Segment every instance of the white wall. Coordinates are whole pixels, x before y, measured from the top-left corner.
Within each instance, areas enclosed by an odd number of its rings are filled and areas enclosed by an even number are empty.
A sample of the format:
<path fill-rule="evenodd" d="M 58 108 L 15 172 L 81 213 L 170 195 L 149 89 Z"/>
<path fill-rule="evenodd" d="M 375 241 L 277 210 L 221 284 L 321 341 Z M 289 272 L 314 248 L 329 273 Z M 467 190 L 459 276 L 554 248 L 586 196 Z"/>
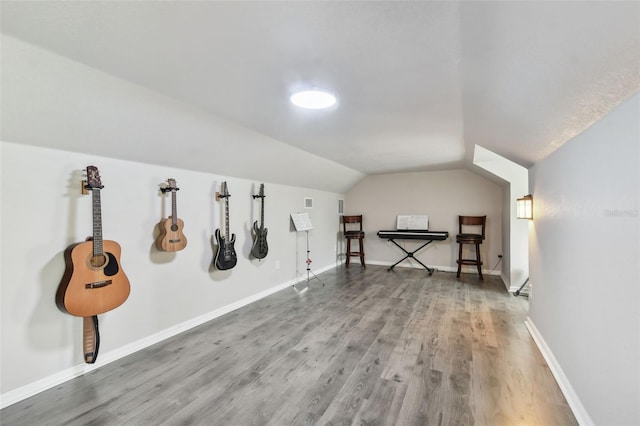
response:
<path fill-rule="evenodd" d="M 512 195 L 510 183 L 502 188 L 503 194 L 503 209 L 502 232 L 502 242 L 503 252 L 501 277 L 507 288 L 510 289 L 513 287 L 511 281 L 511 254 L 512 250 L 511 243 L 511 216 L 504 213 L 511 211 L 511 193 Z M 528 235 L 527 237 L 527 267 L 528 265 Z"/>
<path fill-rule="evenodd" d="M 514 291 L 520 287 L 529 276 L 528 255 L 528 224 L 526 220 L 516 218 L 516 199 L 528 194 L 528 170 L 521 166 L 491 151 L 476 145 L 474 151 L 474 164 L 499 177 L 509 183 L 504 190 L 503 199 L 503 238 L 504 258 L 503 279 L 510 291 Z"/>
<path fill-rule="evenodd" d="M 458 232 L 458 215 L 487 215 L 486 239 L 481 246 L 481 253 L 484 263 L 483 268 L 487 273 L 498 263 L 498 256 L 502 251 L 501 237 L 502 209 L 502 190 L 500 186 L 466 170 L 441 171 L 389 174 L 369 176 L 362 180 L 346 193 L 345 206 L 345 214 L 364 214 L 364 228 L 366 233 L 365 244 L 366 258 L 368 262 L 390 265 L 401 259 L 403 253 L 391 243 L 376 236 L 378 230 L 396 229 L 396 216 L 400 214 L 418 215 L 425 214 L 429 216 L 429 230 L 449 232 L 449 240 L 433 243 L 418 253 L 417 258 L 428 266 L 448 271 L 457 270 L 458 246 L 455 241 L 455 236 Z M 422 267 L 414 261 L 405 261 L 398 266 Z M 406 247 L 417 247 L 419 243 L 414 241 L 402 240 Z M 478 273 L 474 267 L 464 267 L 463 271 Z M 497 267 L 496 274 L 501 271 Z"/>
<path fill-rule="evenodd" d="M 533 286 L 530 301 L 530 325 L 581 423 L 604 425 L 640 425 L 640 188 L 640 95 L 636 95 L 604 118 L 530 169 L 530 186 L 534 201 L 534 219 L 530 224 L 530 275 Z"/>
<path fill-rule="evenodd" d="M 3 406 L 89 369 L 81 359 L 81 320 L 59 312 L 53 297 L 64 270 L 63 251 L 70 243 L 80 241 L 91 234 L 91 210 L 89 196 L 79 196 L 80 170 L 91 164 L 98 166 L 105 183 L 103 217 L 105 238 L 119 242 L 123 248 L 122 265 L 132 284 L 131 296 L 123 306 L 101 317 L 102 344 L 99 365 L 185 329 L 287 285 L 306 275 L 305 237 L 290 230 L 289 213 L 304 210 L 303 198 L 314 197 L 314 209 L 309 211 L 315 228 L 310 234 L 315 272 L 335 266 L 338 230 L 337 199 L 363 174 L 246 129 L 192 107 L 3 34 L 2 41 L 1 227 L 1 389 Z M 171 207 L 158 193 L 158 185 L 170 177 L 178 180 L 179 215 L 184 219 L 189 245 L 184 251 L 173 254 L 158 253 L 153 246 L 155 225 Z M 221 206 L 212 196 L 223 180 L 228 180 L 231 193 L 231 230 L 238 235 L 239 264 L 229 272 L 210 271 L 212 257 L 211 236 L 220 225 Z M 248 260 L 250 223 L 257 218 L 259 204 L 250 197 L 262 181 L 266 186 L 266 225 L 269 229 L 270 255 L 262 262 Z"/>
<path fill-rule="evenodd" d="M 2 142 L 1 149 L 2 256 L 1 261 L 1 388 L 4 404 L 50 382 L 53 375 L 63 378 L 82 370 L 82 320 L 59 311 L 55 304 L 55 294 L 65 268 L 62 251 L 71 243 L 82 241 L 92 234 L 91 195 L 80 195 L 81 169 L 92 164 L 98 166 L 105 187 L 102 192 L 103 238 L 117 241 L 122 247 L 121 264 L 131 283 L 131 296 L 121 307 L 100 316 L 101 350 L 97 365 L 212 317 L 245 300 L 291 284 L 297 279 L 306 277 L 306 250 L 304 234 L 291 231 L 289 214 L 300 211 L 308 211 L 315 229 L 310 232 L 313 264 L 316 272 L 336 266 L 336 238 L 338 227 L 337 202 L 341 194 L 265 182 L 265 224 L 268 229 L 269 255 L 262 261 L 248 258 L 251 245 L 250 226 L 260 213 L 259 201 L 254 201 L 250 195 L 257 193 L 260 182 L 174 168 L 111 159 L 98 156 Z M 157 188 L 169 177 L 175 178 L 180 189 L 177 194 L 179 216 L 184 220 L 188 246 L 182 251 L 174 253 L 159 252 L 155 247 L 156 225 L 170 210 L 170 197 L 164 198 Z M 238 265 L 230 271 L 217 271 L 210 266 L 213 256 L 211 237 L 215 229 L 223 226 L 221 204 L 213 197 L 222 180 L 227 180 L 230 192 L 230 230 L 237 235 Z M 304 210 L 304 197 L 314 197 L 314 209 Z"/>

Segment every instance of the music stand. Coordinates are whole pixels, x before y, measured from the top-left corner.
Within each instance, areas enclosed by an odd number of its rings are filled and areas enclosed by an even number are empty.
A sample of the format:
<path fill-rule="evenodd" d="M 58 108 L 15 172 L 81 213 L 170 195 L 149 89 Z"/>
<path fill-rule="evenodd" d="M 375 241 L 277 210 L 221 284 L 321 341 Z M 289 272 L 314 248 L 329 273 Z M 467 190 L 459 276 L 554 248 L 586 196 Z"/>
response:
<path fill-rule="evenodd" d="M 310 267 L 312 260 L 310 259 L 309 236 L 309 231 L 313 229 L 313 226 L 309 217 L 308 213 L 292 213 L 291 216 L 292 221 L 297 232 L 302 232 L 303 230 L 306 234 L 306 251 L 307 255 L 306 264 L 307 277 L 306 282 L 308 288 L 308 284 L 311 279 L 311 275 L 320 282 L 324 286 L 324 282 L 317 277 L 313 272 Z M 293 288 L 297 290 L 295 283 Z"/>

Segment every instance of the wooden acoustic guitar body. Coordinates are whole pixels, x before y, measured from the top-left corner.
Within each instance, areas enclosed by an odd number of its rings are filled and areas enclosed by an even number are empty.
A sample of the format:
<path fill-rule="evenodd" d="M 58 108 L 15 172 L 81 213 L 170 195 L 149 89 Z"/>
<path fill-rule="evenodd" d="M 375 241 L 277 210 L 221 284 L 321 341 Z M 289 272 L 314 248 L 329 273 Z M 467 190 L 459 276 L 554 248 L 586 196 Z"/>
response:
<path fill-rule="evenodd" d="M 171 216 L 167 219 L 163 219 L 158 225 L 160 233 L 156 240 L 156 246 L 158 250 L 169 252 L 174 252 L 179 251 L 185 248 L 187 244 L 187 240 L 183 232 L 184 224 L 183 220 L 178 218 L 175 225 L 173 225 Z"/>
<path fill-rule="evenodd" d="M 103 255 L 93 256 L 93 241 L 88 241 L 71 245 L 66 250 L 64 255 L 66 265 L 66 269 L 56 295 L 56 302 L 59 308 L 73 316 L 84 317 L 91 317 L 114 309 L 126 301 L 130 292 L 130 282 L 120 266 L 121 247 L 115 241 L 103 240 Z"/>

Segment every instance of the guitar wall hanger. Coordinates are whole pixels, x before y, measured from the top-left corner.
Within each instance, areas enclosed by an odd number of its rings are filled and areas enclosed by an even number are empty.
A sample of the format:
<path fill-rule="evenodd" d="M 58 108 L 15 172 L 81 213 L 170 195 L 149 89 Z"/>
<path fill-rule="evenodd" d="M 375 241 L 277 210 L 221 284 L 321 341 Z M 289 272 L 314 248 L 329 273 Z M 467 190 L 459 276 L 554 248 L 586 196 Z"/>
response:
<path fill-rule="evenodd" d="M 82 180 L 82 184 L 81 193 L 83 195 L 89 195 L 89 190 L 90 190 L 94 189 L 89 185 L 88 184 L 86 180 Z M 99 189 L 105 188 L 104 187 L 104 186 L 100 186 Z"/>
<path fill-rule="evenodd" d="M 166 194 L 167 192 L 176 191 L 177 191 L 181 188 L 172 188 L 167 186 L 165 187 L 161 187 L 160 190 L 163 194 Z"/>
<path fill-rule="evenodd" d="M 216 202 L 217 201 L 221 200 L 219 199 L 229 198 L 230 196 L 230 194 L 221 194 L 220 192 L 216 192 L 215 195 Z"/>

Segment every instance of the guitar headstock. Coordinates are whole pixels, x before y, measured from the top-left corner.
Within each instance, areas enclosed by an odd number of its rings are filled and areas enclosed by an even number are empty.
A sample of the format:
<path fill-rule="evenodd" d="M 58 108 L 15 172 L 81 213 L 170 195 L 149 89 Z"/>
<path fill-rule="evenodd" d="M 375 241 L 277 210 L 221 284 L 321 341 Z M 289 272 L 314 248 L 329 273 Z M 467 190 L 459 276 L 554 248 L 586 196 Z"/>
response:
<path fill-rule="evenodd" d="M 228 198 L 230 195 L 228 191 L 227 183 L 228 182 L 224 181 L 222 183 L 221 193 L 220 197 L 223 198 Z"/>
<path fill-rule="evenodd" d="M 169 178 L 167 181 L 168 186 L 165 189 L 165 191 L 175 191 L 179 190 L 176 185 L 176 180 L 172 178 Z"/>
<path fill-rule="evenodd" d="M 257 195 L 252 195 L 253 199 L 260 198 L 260 199 L 264 199 L 265 198 L 264 191 L 264 185 L 262 182 L 260 185 L 259 194 Z"/>
<path fill-rule="evenodd" d="M 101 183 L 101 180 L 97 166 L 87 166 L 86 170 L 87 176 L 87 180 L 86 189 L 90 190 L 97 189 L 101 189 L 104 187 Z"/>

